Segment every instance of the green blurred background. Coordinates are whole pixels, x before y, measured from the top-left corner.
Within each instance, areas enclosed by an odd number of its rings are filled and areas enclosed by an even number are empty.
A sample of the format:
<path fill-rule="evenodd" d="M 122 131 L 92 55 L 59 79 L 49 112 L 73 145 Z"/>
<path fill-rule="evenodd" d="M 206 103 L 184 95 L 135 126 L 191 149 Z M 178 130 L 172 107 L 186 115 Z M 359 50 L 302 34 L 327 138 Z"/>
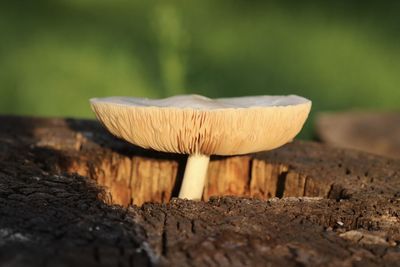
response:
<path fill-rule="evenodd" d="M 297 94 L 313 99 L 313 117 L 316 112 L 324 110 L 362 109 L 399 109 L 400 102 L 400 1 L 232 1 L 212 0 L 190 1 L 77 0 L 51 1 L 14 1 L 0 2 L 0 113 L 48 116 L 94 117 L 88 105 L 88 98 L 115 95 L 153 97 L 164 97 L 176 94 L 193 93 L 214 97 L 267 94 Z M 306 139 L 312 137 L 312 117 L 301 136 Z"/>

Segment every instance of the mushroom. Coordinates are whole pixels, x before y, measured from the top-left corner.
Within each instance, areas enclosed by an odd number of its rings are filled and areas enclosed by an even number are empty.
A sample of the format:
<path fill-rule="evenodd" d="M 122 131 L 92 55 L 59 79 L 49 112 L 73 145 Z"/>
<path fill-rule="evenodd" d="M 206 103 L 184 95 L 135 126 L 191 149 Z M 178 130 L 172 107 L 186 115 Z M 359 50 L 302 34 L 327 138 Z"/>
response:
<path fill-rule="evenodd" d="M 153 149 L 158 151 L 189 154 L 180 191 L 178 197 L 196 200 L 200 200 L 202 196 L 210 155 L 236 155 L 274 149 L 291 141 L 299 132 L 308 116 L 311 106 L 311 101 L 302 97 L 293 95 L 285 96 L 253 96 L 211 99 L 200 95 L 180 95 L 162 99 L 154 99 L 126 97 L 90 98 L 91 106 L 97 117 L 108 130 L 114 135 L 140 147 Z"/>

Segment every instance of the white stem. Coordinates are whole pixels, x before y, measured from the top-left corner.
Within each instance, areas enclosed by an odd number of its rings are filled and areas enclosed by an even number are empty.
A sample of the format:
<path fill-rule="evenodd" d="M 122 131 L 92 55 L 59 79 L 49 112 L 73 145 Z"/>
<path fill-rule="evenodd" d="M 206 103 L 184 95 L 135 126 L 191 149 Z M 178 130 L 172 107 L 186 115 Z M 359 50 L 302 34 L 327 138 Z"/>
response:
<path fill-rule="evenodd" d="M 194 200 L 201 200 L 205 183 L 206 176 L 209 162 L 209 156 L 197 154 L 192 154 L 194 155 L 189 155 L 186 166 L 182 183 L 179 194 L 179 198 L 183 198 Z"/>

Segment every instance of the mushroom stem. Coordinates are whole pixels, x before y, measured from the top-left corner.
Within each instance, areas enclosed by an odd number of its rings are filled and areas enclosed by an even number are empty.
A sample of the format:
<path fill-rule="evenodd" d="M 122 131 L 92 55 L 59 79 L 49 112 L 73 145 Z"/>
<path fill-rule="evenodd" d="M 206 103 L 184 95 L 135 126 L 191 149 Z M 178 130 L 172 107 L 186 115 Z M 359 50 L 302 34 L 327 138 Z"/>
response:
<path fill-rule="evenodd" d="M 179 194 L 179 198 L 184 198 L 194 200 L 201 200 L 205 183 L 206 176 L 210 157 L 206 155 L 197 154 L 193 154 L 189 155 L 186 166 L 182 183 Z"/>

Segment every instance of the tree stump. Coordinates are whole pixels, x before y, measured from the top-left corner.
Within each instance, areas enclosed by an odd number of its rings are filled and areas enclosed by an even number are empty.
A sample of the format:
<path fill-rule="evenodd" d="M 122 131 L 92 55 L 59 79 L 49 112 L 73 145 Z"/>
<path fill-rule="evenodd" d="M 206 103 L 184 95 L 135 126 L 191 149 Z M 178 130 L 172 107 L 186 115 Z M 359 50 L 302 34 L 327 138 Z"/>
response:
<path fill-rule="evenodd" d="M 241 156 L 212 158 L 202 202 L 175 199 L 185 164 L 185 156 L 147 151 L 128 144 L 109 135 L 97 122 L 88 120 L 31 118 L 3 116 L 0 120 L 0 266 L 11 266 L 398 266 L 400 259 L 400 161 L 311 142 L 295 142 L 273 151 Z"/>
<path fill-rule="evenodd" d="M 375 112 L 347 111 L 349 112 L 327 113 L 322 113 L 317 116 L 316 123 L 317 136 L 323 142 L 342 147 L 356 149 L 376 154 L 400 159 L 400 113 L 390 112 Z"/>

